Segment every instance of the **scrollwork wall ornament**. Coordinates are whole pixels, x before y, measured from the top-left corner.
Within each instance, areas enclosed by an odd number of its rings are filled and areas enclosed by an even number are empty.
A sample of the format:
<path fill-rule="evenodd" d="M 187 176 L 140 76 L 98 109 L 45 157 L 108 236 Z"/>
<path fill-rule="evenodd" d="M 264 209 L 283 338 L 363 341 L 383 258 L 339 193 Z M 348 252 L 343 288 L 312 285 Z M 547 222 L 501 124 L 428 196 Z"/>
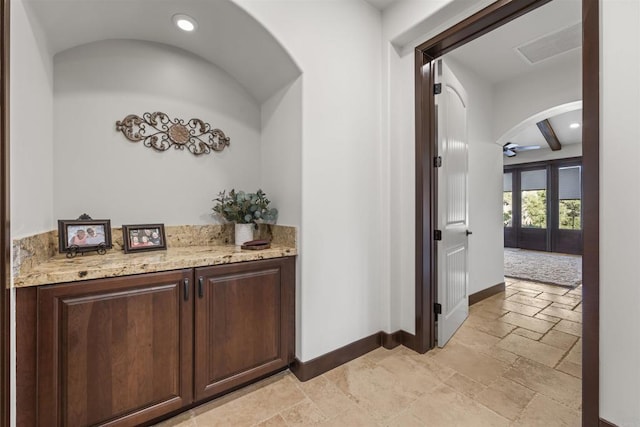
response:
<path fill-rule="evenodd" d="M 185 120 L 176 118 L 172 120 L 165 113 L 159 112 L 144 113 L 142 117 L 135 115 L 128 115 L 121 121 L 116 121 L 116 130 L 122 132 L 126 138 L 133 142 L 143 141 L 144 145 L 158 151 L 166 151 L 173 146 L 175 149 L 184 150 L 185 148 L 195 155 L 209 154 L 213 151 L 221 152 L 230 144 L 230 138 L 226 136 L 221 129 L 212 129 L 210 125 L 199 119 L 191 119 L 185 124 Z"/>

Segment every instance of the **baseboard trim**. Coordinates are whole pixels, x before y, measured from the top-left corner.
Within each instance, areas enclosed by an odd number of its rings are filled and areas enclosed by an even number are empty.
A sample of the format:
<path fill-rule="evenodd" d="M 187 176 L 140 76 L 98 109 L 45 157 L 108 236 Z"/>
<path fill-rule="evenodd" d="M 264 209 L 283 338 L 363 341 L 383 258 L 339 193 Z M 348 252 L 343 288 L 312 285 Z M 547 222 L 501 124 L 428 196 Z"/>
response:
<path fill-rule="evenodd" d="M 302 362 L 296 358 L 290 367 L 293 374 L 302 382 L 309 380 L 341 365 L 361 356 L 380 347 L 381 341 L 380 333 L 379 332 L 354 342 L 306 362 Z"/>
<path fill-rule="evenodd" d="M 475 293 L 469 296 L 469 305 L 472 305 L 492 296 L 505 291 L 506 287 L 505 282 L 503 282 L 483 290 Z"/>
<path fill-rule="evenodd" d="M 381 331 L 325 354 L 306 362 L 303 362 L 295 358 L 290 367 L 291 372 L 302 382 L 307 381 L 361 356 L 382 346 L 387 349 L 392 349 L 397 347 L 403 345 L 415 351 L 415 336 L 403 330 L 399 330 L 392 333 Z"/>
<path fill-rule="evenodd" d="M 599 427 L 617 427 L 617 425 L 616 425 L 601 418 L 600 417 L 599 423 Z"/>

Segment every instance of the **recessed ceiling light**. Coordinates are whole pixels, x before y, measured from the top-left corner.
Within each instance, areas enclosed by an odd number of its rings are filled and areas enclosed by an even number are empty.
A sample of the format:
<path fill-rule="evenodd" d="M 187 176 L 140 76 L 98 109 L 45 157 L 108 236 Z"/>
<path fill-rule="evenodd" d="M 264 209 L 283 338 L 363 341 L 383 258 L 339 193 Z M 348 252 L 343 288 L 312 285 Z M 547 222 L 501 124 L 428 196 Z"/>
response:
<path fill-rule="evenodd" d="M 187 15 L 181 14 L 177 14 L 172 17 L 172 19 L 175 25 L 180 29 L 187 32 L 191 32 L 197 30 L 197 23 L 195 19 Z"/>
<path fill-rule="evenodd" d="M 573 123 L 568 126 L 572 129 L 576 129 L 580 127 L 580 124 L 578 123 Z"/>

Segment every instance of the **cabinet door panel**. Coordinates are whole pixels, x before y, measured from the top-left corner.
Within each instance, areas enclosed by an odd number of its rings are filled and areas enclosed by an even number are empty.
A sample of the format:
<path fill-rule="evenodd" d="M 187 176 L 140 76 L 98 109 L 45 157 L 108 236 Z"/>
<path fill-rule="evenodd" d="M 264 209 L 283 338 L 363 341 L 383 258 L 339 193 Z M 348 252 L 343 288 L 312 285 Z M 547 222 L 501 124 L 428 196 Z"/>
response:
<path fill-rule="evenodd" d="M 39 318 L 49 320 L 39 323 L 39 376 L 41 380 L 38 385 L 39 425 L 51 425 L 52 420 L 57 418 L 57 425 L 134 425 L 191 403 L 191 302 L 183 299 L 183 280 L 192 276 L 180 271 L 117 279 L 109 279 L 82 284 L 65 285 L 38 289 Z"/>
<path fill-rule="evenodd" d="M 248 381 L 287 366 L 291 356 L 293 301 L 293 281 L 285 280 L 290 264 L 280 260 L 260 262 L 227 268 L 201 269 L 196 270 L 196 280 L 202 279 L 203 285 L 202 297 L 196 298 L 196 340 L 195 383 L 197 400 L 212 396 Z"/>

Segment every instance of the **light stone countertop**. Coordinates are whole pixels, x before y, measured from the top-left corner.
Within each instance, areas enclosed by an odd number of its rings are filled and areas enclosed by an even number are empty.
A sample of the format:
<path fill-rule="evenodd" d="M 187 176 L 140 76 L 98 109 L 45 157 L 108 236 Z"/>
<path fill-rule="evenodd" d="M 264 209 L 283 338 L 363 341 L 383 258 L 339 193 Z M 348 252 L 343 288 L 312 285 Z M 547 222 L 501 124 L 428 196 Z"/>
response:
<path fill-rule="evenodd" d="M 176 247 L 165 250 L 126 254 L 120 251 L 109 250 L 106 255 L 98 255 L 91 252 L 68 259 L 64 254 L 57 255 L 14 277 L 13 287 L 27 287 L 78 281 L 84 280 L 123 276 L 188 268 L 209 266 L 283 257 L 296 256 L 297 252 L 296 248 L 291 246 L 272 244 L 271 249 L 257 250 L 243 250 L 233 245 Z"/>

